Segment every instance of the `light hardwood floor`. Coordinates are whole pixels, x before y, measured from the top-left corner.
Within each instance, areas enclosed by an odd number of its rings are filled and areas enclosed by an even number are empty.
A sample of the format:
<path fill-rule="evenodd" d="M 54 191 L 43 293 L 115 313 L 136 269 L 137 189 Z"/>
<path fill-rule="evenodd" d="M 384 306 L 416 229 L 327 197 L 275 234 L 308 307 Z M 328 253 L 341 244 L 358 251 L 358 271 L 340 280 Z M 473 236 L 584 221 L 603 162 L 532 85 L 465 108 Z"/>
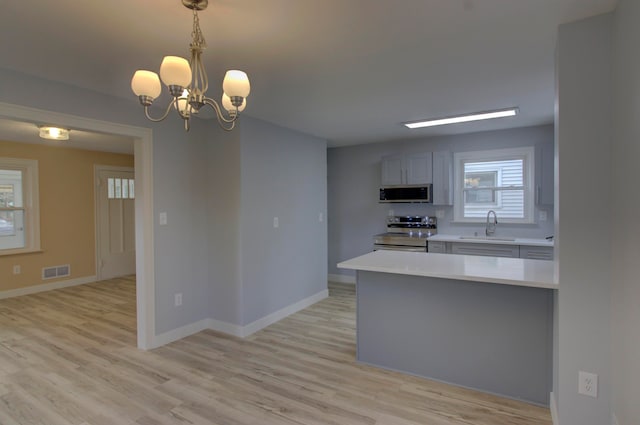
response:
<path fill-rule="evenodd" d="M 183 424 L 248 425 L 305 424 L 360 425 L 382 424 L 395 425 L 551 425 L 549 410 L 522 403 L 355 363 L 355 307 L 353 286 L 330 284 L 330 298 L 287 318 L 243 340 L 208 330 L 152 351 L 146 352 L 136 349 L 135 282 L 133 278 L 118 279 L 0 301 L 0 424 L 85 425 L 154 425 Z"/>

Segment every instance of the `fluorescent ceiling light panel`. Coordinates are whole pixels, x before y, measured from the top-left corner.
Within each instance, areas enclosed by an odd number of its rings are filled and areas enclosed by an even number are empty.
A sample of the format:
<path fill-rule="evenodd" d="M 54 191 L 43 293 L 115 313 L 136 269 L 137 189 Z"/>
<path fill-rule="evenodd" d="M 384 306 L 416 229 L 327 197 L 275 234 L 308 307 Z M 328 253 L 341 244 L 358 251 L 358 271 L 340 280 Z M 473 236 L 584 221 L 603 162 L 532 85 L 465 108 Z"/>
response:
<path fill-rule="evenodd" d="M 518 114 L 518 108 L 511 108 L 502 110 L 477 113 L 444 118 L 426 120 L 422 121 L 404 123 L 405 126 L 411 129 L 443 125 L 490 119 L 514 116 Z"/>

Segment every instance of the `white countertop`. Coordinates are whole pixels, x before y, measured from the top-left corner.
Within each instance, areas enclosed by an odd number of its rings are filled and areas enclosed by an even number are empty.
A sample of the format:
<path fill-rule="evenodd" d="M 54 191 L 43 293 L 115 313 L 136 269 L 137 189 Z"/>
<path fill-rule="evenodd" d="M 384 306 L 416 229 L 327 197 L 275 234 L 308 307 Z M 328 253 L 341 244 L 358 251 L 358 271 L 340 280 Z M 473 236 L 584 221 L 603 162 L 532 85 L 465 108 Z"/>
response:
<path fill-rule="evenodd" d="M 523 238 L 512 238 L 505 236 L 503 240 L 500 236 L 485 238 L 481 236 L 476 237 L 472 236 L 451 235 L 445 234 L 439 234 L 428 237 L 429 241 L 455 242 L 466 243 L 497 244 L 531 246 L 537 246 L 554 247 L 554 242 L 545 239 Z M 510 240 L 504 240 L 506 239 L 512 239 Z"/>
<path fill-rule="evenodd" d="M 439 278 L 492 283 L 551 289 L 559 289 L 554 277 L 554 262 L 545 260 L 461 255 L 380 250 L 338 263 L 337 268 Z"/>

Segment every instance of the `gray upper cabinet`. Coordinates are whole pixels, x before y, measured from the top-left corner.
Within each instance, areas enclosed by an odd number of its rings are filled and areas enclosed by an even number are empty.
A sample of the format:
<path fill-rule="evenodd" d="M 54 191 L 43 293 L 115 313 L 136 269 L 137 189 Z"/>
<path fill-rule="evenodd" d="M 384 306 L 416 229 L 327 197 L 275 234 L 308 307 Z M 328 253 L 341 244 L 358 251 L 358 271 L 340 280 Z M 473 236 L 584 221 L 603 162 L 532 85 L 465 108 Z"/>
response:
<path fill-rule="evenodd" d="M 535 191 L 535 203 L 538 205 L 553 205 L 554 201 L 554 147 L 553 143 L 549 143 L 536 148 Z"/>
<path fill-rule="evenodd" d="M 425 153 L 387 156 L 382 158 L 382 186 L 411 185 L 429 184 L 432 183 L 433 175 L 432 152 Z"/>
<path fill-rule="evenodd" d="M 448 151 L 433 152 L 433 205 L 453 205 L 453 162 L 452 153 Z"/>

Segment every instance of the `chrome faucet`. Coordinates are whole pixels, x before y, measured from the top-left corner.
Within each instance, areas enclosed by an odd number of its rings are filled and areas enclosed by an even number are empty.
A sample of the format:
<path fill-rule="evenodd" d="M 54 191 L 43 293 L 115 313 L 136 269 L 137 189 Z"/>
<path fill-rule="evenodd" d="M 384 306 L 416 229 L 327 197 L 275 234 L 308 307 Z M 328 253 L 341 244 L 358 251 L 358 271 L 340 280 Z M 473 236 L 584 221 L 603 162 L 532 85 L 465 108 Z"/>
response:
<path fill-rule="evenodd" d="M 497 215 L 495 211 L 493 210 L 489 210 L 487 214 L 486 224 L 486 228 L 485 232 L 486 236 L 492 236 L 495 232 L 497 223 L 498 223 L 497 219 Z M 492 213 L 493 215 L 493 220 L 494 221 L 490 222 L 490 217 Z"/>

